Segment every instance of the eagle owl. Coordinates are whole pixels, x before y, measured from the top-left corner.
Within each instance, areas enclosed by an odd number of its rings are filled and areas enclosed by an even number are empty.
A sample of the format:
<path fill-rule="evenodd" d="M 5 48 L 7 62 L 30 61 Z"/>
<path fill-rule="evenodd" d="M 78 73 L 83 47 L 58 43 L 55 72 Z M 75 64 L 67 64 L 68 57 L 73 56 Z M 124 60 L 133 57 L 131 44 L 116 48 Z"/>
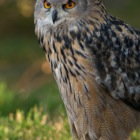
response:
<path fill-rule="evenodd" d="M 139 125 L 140 111 L 140 32 L 124 22 L 108 13 L 103 4 L 102 0 L 37 0 L 35 8 L 34 18 L 35 28 L 35 32 L 38 38 L 41 47 L 44 51 L 53 73 L 59 88 L 61 96 L 65 106 L 71 130 L 73 137 L 79 140 L 126 140 L 134 129 Z"/>

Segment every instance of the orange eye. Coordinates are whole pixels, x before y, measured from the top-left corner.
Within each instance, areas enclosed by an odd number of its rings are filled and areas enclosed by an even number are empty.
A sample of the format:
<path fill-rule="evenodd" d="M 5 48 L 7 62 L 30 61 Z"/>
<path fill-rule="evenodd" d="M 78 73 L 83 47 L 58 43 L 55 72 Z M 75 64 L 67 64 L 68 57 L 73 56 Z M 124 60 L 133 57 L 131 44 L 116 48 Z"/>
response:
<path fill-rule="evenodd" d="M 50 9 L 51 8 L 51 4 L 45 0 L 44 1 L 44 6 L 46 9 Z"/>
<path fill-rule="evenodd" d="M 75 3 L 73 1 L 69 1 L 68 3 L 63 6 L 67 9 L 71 9 L 75 7 Z"/>

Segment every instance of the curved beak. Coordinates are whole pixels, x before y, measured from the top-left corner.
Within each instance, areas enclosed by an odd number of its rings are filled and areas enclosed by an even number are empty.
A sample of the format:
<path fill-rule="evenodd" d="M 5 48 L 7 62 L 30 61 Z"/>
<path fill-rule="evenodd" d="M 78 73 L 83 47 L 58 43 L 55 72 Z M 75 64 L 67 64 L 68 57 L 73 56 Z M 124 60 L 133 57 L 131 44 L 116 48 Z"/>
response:
<path fill-rule="evenodd" d="M 52 14 L 52 20 L 54 24 L 58 19 L 58 15 L 57 10 L 54 10 Z"/>

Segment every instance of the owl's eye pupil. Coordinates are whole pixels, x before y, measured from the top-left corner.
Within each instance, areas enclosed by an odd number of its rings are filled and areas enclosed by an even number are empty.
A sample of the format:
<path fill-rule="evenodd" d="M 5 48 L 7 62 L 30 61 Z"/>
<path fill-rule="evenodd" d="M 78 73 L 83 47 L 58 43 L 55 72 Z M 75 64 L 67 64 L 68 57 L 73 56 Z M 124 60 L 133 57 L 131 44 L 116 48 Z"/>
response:
<path fill-rule="evenodd" d="M 72 3 L 68 3 L 69 6 L 72 6 Z"/>
<path fill-rule="evenodd" d="M 47 3 L 47 6 L 50 6 L 50 3 Z"/>

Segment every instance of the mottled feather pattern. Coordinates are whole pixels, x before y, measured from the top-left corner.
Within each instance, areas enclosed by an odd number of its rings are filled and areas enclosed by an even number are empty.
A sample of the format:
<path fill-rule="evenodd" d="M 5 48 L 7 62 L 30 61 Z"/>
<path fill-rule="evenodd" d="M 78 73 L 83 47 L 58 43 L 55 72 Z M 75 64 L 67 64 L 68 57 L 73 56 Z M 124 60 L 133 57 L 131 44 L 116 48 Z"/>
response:
<path fill-rule="evenodd" d="M 96 29 L 93 35 L 93 41 L 92 43 L 97 45 L 91 47 L 93 51 L 94 62 L 95 66 L 97 69 L 97 73 L 98 77 L 95 79 L 98 79 L 98 83 L 104 85 L 104 87 L 108 89 L 113 97 L 117 99 L 121 99 L 125 101 L 134 107 L 138 109 L 140 108 L 140 32 L 134 29 L 126 24 L 122 21 L 115 18 L 111 16 L 109 16 L 108 15 L 106 24 L 101 25 L 101 29 Z"/>
<path fill-rule="evenodd" d="M 39 12 L 35 13 L 35 24 L 36 26 L 35 31 L 39 41 L 40 45 L 43 49 L 49 62 L 58 85 L 62 99 L 66 109 L 73 136 L 79 140 L 127 140 L 133 129 L 136 128 L 139 123 L 140 97 L 140 32 L 122 21 L 108 14 L 104 7 L 101 0 L 93 0 L 88 6 L 92 14 L 85 13 L 86 16 L 76 19 L 75 21 L 71 20 L 62 20 L 62 22 L 52 25 L 49 23 L 46 27 L 45 22 L 47 20 L 38 19 L 36 15 Z M 42 2 L 38 0 L 39 4 Z"/>

